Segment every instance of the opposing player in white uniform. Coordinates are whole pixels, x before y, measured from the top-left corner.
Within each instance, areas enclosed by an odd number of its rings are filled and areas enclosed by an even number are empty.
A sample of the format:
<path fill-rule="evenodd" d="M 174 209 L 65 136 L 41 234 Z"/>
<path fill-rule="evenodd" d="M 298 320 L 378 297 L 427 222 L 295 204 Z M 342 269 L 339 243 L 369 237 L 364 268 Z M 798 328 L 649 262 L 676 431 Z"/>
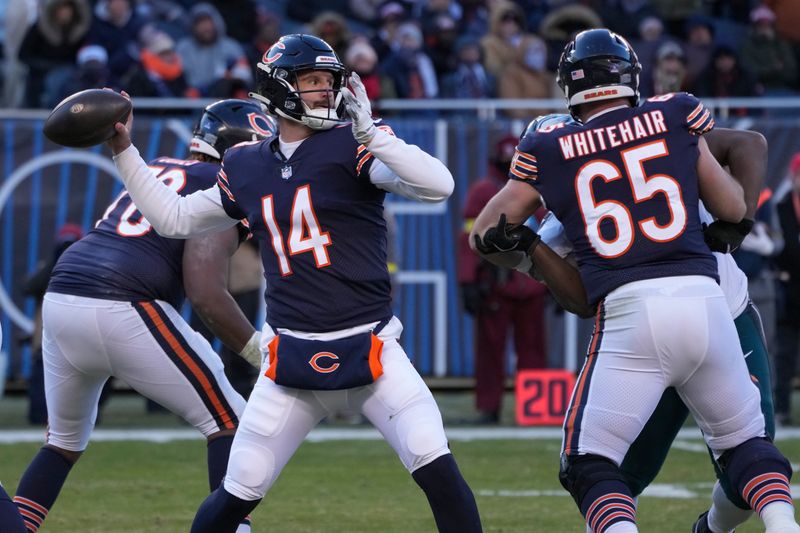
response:
<path fill-rule="evenodd" d="M 386 264 L 387 237 L 382 202 L 387 191 L 420 201 L 439 202 L 450 196 L 454 185 L 450 171 L 437 159 L 395 137 L 387 127 L 373 121 L 367 93 L 356 75 L 349 80 L 354 92 L 346 88 L 345 68 L 328 44 L 315 36 L 285 35 L 267 51 L 258 66 L 258 87 L 254 97 L 264 102 L 279 121 L 280 139 L 233 148 L 226 154 L 216 187 L 182 198 L 157 181 L 131 144 L 127 127 L 117 124 L 118 134 L 110 141 L 116 164 L 133 198 L 159 233 L 179 237 L 230 227 L 244 217 L 260 245 L 266 280 L 267 317 L 262 342 L 270 355 L 249 399 L 234 441 L 224 485 L 202 503 L 192 527 L 192 532 L 226 533 L 260 502 L 310 430 L 330 412 L 362 412 L 379 430 L 427 496 L 439 531 L 467 533 L 481 530 L 475 498 L 461 475 L 447 444 L 441 416 L 433 397 L 398 342 L 403 326 L 391 312 L 390 279 Z M 343 121 L 345 100 L 352 124 Z"/>
<path fill-rule="evenodd" d="M 226 281 L 206 255 L 209 249 L 225 250 L 229 258 L 239 245 L 239 227 L 189 241 L 163 238 L 156 233 L 124 190 L 91 232 L 64 252 L 56 263 L 43 303 L 43 364 L 48 416 L 47 442 L 38 452 L 21 478 L 14 499 L 30 532 L 37 531 L 52 507 L 70 471 L 87 446 L 96 419 L 98 398 L 107 379 L 114 376 L 183 418 L 207 437 L 209 486 L 212 491 L 222 482 L 234 433 L 245 402 L 227 381 L 220 357 L 200 334 L 191 329 L 178 312 L 184 300 L 184 284 L 199 287 L 218 301 L 204 316 L 216 334 L 227 341 L 231 348 L 260 364 L 259 336 L 227 291 Z M 194 132 L 188 159 L 156 158 L 147 168 L 176 194 L 186 194 L 213 185 L 223 152 L 236 143 L 275 136 L 274 121 L 255 103 L 242 100 L 224 100 L 207 106 Z M 183 270 L 185 262 L 195 267 L 203 263 L 207 274 L 196 268 Z M 241 531 L 249 531 L 249 521 L 243 518 Z"/>
<path fill-rule="evenodd" d="M 758 389 L 751 383 L 729 310 L 718 284 L 717 264 L 704 242 L 698 207 L 700 197 L 717 217 L 735 226 L 747 212 L 741 187 L 717 165 L 700 135 L 714 127 L 711 115 L 695 98 L 685 94 L 665 95 L 638 105 L 638 59 L 626 41 L 606 29 L 583 31 L 564 49 L 559 66 L 559 81 L 567 96 L 571 112 L 580 122 L 527 133 L 521 140 L 507 186 L 491 200 L 474 226 L 475 248 L 487 257 L 517 249 L 529 254 L 539 241 L 532 232 L 506 226 L 506 218 L 517 225 L 544 201 L 560 220 L 575 251 L 588 305 L 597 307 L 594 335 L 565 420 L 560 479 L 575 500 L 590 529 L 598 533 L 636 532 L 634 496 L 619 466 L 668 387 L 673 386 L 696 419 L 716 460 L 746 503 L 758 512 L 769 532 L 798 532 L 788 485 L 792 467 L 766 436 Z M 508 232 L 516 236 L 516 244 L 509 245 Z"/>

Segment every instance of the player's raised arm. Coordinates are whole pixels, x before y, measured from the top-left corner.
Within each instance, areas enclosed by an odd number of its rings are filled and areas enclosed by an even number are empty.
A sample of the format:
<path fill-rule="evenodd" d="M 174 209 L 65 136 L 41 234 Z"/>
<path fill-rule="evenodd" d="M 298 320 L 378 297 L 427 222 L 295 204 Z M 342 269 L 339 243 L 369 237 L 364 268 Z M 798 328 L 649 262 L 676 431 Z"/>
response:
<path fill-rule="evenodd" d="M 720 165 L 711 153 L 705 140 L 701 137 L 698 142 L 699 154 L 697 165 L 700 197 L 707 208 L 713 215 L 722 220 L 735 223 L 740 222 L 746 214 L 747 208 L 745 204 L 743 188 Z"/>
<path fill-rule="evenodd" d="M 259 345 L 260 333 L 256 331 L 228 290 L 229 262 L 239 245 L 239 232 L 237 228 L 230 228 L 211 235 L 189 239 L 186 243 L 183 255 L 183 276 L 184 288 L 194 310 L 213 333 L 229 348 L 239 354 L 254 366 L 261 367 L 261 355 Z"/>
<path fill-rule="evenodd" d="M 232 227 L 238 221 L 228 216 L 221 203 L 220 192 L 217 186 L 182 197 L 156 178 L 154 171 L 148 167 L 131 141 L 130 133 L 133 119 L 132 110 L 125 125 L 118 122 L 115 127 L 117 133 L 107 143 L 112 150 L 114 162 L 133 201 L 157 232 L 165 237 L 183 238 Z"/>
<path fill-rule="evenodd" d="M 762 189 L 767 170 L 768 149 L 767 142 L 762 134 L 754 131 L 722 128 L 716 128 L 703 135 L 714 158 L 722 165 L 728 167 L 732 176 L 743 187 L 747 211 L 744 218 L 752 220 L 758 207 L 758 199 Z"/>
<path fill-rule="evenodd" d="M 761 134 L 753 131 L 717 128 L 703 135 L 711 152 L 720 164 L 727 165 L 733 177 L 743 188 L 747 211 L 743 219 L 736 223 L 717 220 L 704 229 L 704 238 L 710 249 L 715 252 L 728 253 L 737 249 L 752 229 L 760 195 L 766 173 L 768 151 L 766 140 Z"/>
<path fill-rule="evenodd" d="M 365 146 L 382 165 L 373 164 L 370 170 L 370 179 L 376 186 L 412 199 L 428 202 L 436 202 L 448 199 L 454 188 L 454 180 L 448 168 L 438 159 L 425 152 L 417 146 L 409 144 L 383 129 L 376 126 L 372 117 L 371 106 L 363 84 L 357 74 L 353 73 L 349 79 L 352 90 L 345 87 L 341 89 L 347 111 L 352 120 L 353 133 L 357 141 Z"/>

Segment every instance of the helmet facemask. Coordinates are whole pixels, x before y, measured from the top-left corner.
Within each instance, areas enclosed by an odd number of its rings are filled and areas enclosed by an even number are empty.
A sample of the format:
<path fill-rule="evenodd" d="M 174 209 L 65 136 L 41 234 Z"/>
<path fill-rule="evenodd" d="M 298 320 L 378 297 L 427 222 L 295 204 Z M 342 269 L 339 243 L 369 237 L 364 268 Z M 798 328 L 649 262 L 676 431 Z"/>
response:
<path fill-rule="evenodd" d="M 279 67 L 275 67 L 263 62 L 258 62 L 257 85 L 256 92 L 250 94 L 251 97 L 265 103 L 268 107 L 269 112 L 301 124 L 315 130 L 326 130 L 344 122 L 346 118 L 341 90 L 345 79 L 345 69 L 338 65 L 317 64 L 304 69 L 290 70 Z M 316 70 L 330 72 L 333 76 L 333 84 L 331 89 L 298 90 L 299 83 L 298 76 L 306 72 Z M 329 97 L 332 101 L 330 107 L 310 108 L 303 99 L 303 95 L 307 93 L 318 93 L 322 91 L 332 93 Z"/>

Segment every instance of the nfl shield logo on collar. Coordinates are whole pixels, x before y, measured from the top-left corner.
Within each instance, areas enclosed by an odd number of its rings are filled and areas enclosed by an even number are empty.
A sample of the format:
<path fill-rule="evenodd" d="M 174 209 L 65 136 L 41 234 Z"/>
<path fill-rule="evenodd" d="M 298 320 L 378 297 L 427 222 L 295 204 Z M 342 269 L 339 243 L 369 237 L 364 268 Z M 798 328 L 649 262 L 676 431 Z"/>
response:
<path fill-rule="evenodd" d="M 282 179 L 287 180 L 292 177 L 292 169 L 291 165 L 287 165 L 281 168 L 281 175 Z"/>

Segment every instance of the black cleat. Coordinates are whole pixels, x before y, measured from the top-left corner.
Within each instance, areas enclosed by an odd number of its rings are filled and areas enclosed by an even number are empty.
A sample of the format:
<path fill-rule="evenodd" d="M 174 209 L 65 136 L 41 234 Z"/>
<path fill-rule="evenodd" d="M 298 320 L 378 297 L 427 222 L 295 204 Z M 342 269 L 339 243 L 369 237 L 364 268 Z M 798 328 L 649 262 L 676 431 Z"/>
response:
<path fill-rule="evenodd" d="M 713 533 L 709 526 L 708 521 L 708 510 L 699 515 L 697 520 L 694 524 L 692 529 L 692 533 Z"/>
<path fill-rule="evenodd" d="M 708 523 L 707 517 L 709 512 L 707 510 L 700 515 L 694 524 L 692 528 L 692 533 L 711 533 Z"/>

